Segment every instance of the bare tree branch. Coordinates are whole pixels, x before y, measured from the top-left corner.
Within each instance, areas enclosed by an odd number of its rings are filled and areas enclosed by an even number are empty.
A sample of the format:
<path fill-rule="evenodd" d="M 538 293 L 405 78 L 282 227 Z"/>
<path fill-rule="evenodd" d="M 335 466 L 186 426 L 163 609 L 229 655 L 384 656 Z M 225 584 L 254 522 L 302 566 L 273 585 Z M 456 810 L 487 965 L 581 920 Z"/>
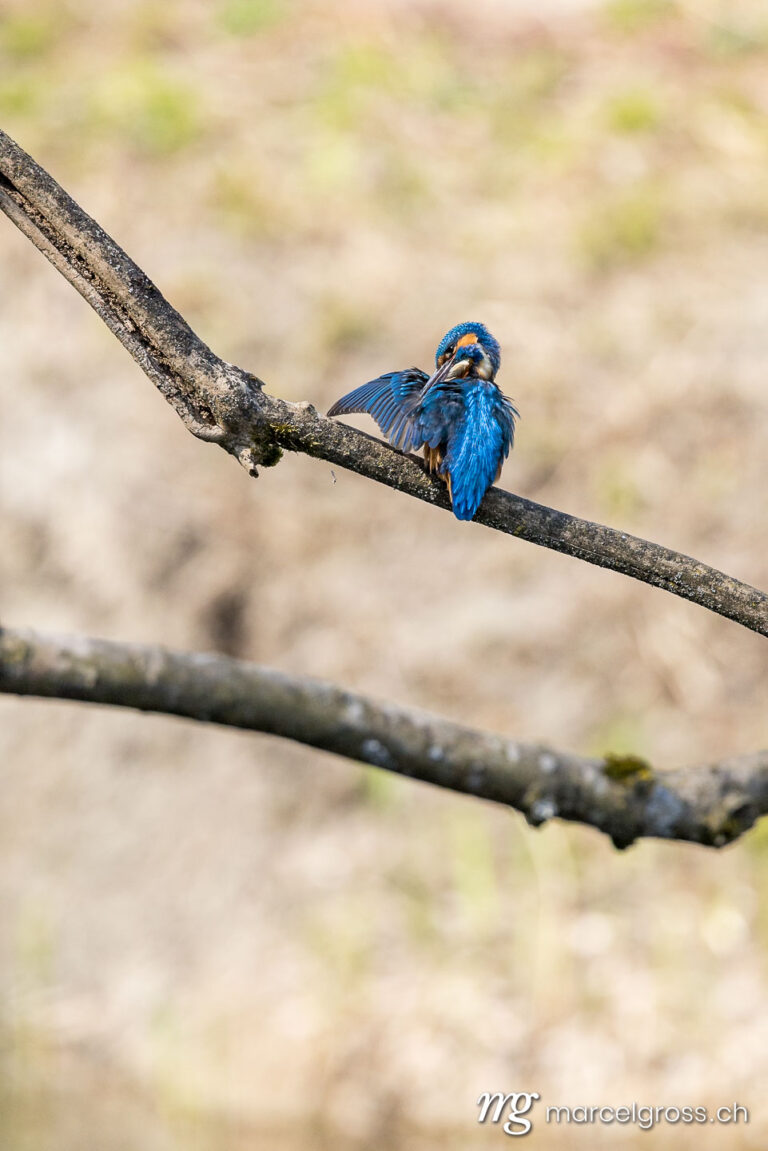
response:
<path fill-rule="evenodd" d="M 660 772 L 636 757 L 588 759 L 474 730 L 422 712 L 379 703 L 328 684 L 285 674 L 219 655 L 185 653 L 82 637 L 53 637 L 26 630 L 0 629 L 0 692 L 99 703 L 173 715 L 280 736 L 415 779 L 510 806 L 538 826 L 555 817 L 596 827 L 623 849 L 640 837 L 684 840 L 718 848 L 738 838 L 768 811 L 768 751 L 702 767 Z"/>
<path fill-rule="evenodd" d="M 276 464 L 284 449 L 326 460 L 447 510 L 450 505 L 443 483 L 429 476 L 415 457 L 402 455 L 381 441 L 319 415 L 309 403 L 292 404 L 268 395 L 256 377 L 221 360 L 201 341 L 147 277 L 118 246 L 14 141 L 0 130 L 0 208 L 92 306 L 166 398 L 195 436 L 221 444 L 254 476 L 258 467 Z M 488 493 L 475 519 L 484 525 L 620 573 L 683 597 L 762 635 L 768 635 L 768 594 L 683 554 L 605 526 L 586 521 L 495 488 Z"/>

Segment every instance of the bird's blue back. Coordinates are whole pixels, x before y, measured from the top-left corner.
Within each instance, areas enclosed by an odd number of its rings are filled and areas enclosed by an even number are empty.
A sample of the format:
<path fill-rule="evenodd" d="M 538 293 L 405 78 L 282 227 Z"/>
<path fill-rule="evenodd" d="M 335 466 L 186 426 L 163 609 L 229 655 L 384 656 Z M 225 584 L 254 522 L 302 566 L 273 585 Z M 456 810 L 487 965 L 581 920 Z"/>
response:
<path fill-rule="evenodd" d="M 450 476 L 453 512 L 459 520 L 472 520 L 488 488 L 494 483 L 513 444 L 515 410 L 493 382 L 477 379 L 462 381 L 462 416 L 450 425 L 445 443 L 445 452 L 441 470 Z"/>

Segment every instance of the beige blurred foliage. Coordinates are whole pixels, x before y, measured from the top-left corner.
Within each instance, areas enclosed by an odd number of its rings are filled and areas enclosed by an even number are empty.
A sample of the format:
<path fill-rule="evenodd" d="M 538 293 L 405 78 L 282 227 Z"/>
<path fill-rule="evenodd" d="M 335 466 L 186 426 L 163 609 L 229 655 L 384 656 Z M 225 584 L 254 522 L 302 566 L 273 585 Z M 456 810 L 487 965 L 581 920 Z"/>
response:
<path fill-rule="evenodd" d="M 767 588 L 768 389 L 768 18 L 763 4 L 649 0 L 442 3 L 204 0 L 0 0 L 0 120 L 130 252 L 220 355 L 260 374 L 274 393 L 324 406 L 379 371 L 429 362 L 440 335 L 458 320 L 483 319 L 503 344 L 502 383 L 524 415 L 502 483 L 522 495 L 656 539 Z M 0 815 L 0 1132 L 3 1144 L 27 1148 L 464 1147 L 503 1141 L 502 1131 L 475 1126 L 480 1091 L 539 1090 L 547 1103 L 748 1104 L 753 1125 L 717 1132 L 718 1146 L 764 1147 L 768 1120 L 761 1106 L 768 1066 L 766 832 L 721 853 L 645 843 L 622 855 L 589 830 L 557 826 L 535 833 L 513 814 L 272 741 L 154 718 L 7 699 L 0 701 L 4 801 Z M 454 519 L 318 462 L 290 457 L 252 483 L 224 454 L 195 442 L 87 307 L 12 227 L 0 219 L 0 607 L 3 622 L 227 652 L 582 753 L 633 750 L 663 767 L 766 746 L 766 642 L 668 595 Z M 696 1129 L 554 1131 L 537 1125 L 539 1146 L 694 1145 Z"/>

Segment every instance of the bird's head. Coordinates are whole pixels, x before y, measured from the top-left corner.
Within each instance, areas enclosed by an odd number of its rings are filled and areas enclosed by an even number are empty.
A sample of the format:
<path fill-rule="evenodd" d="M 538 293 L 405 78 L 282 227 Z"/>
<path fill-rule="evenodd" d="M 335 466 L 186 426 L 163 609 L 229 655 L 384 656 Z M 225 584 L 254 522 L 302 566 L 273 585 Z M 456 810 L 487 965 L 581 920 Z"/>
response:
<path fill-rule="evenodd" d="M 484 325 L 478 322 L 465 322 L 454 327 L 443 337 L 436 351 L 436 368 L 444 379 L 457 378 L 469 375 L 474 375 L 487 380 L 493 380 L 500 367 L 500 346 Z"/>

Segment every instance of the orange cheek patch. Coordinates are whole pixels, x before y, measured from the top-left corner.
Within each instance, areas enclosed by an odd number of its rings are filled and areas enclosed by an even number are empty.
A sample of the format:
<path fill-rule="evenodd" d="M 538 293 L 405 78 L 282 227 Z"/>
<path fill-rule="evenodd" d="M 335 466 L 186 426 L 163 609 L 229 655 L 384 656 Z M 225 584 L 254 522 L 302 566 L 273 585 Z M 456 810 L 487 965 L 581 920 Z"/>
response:
<path fill-rule="evenodd" d="M 456 347 L 466 346 L 478 342 L 478 338 L 476 334 L 472 333 L 468 333 L 460 338 L 457 342 Z"/>

